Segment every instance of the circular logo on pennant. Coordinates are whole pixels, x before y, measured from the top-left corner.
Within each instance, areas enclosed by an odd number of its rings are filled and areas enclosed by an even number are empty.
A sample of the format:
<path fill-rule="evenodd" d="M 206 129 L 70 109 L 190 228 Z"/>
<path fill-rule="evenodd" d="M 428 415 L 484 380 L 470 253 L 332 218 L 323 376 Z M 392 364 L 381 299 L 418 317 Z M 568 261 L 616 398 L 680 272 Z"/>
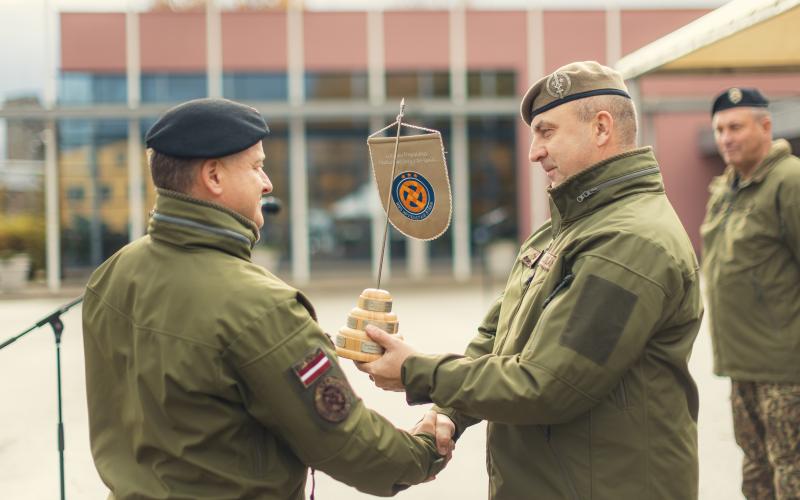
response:
<path fill-rule="evenodd" d="M 546 83 L 546 90 L 553 98 L 563 99 L 564 97 L 569 91 L 571 87 L 571 81 L 568 75 L 564 73 L 554 72 L 548 79 Z"/>
<path fill-rule="evenodd" d="M 740 89 L 733 87 L 735 88 L 731 88 L 728 92 L 728 97 L 732 104 L 737 104 L 742 101 L 743 95 Z"/>
<path fill-rule="evenodd" d="M 435 199 L 434 191 L 430 183 L 421 174 L 409 171 L 401 174 L 396 177 L 392 183 L 392 198 L 398 210 L 406 217 L 413 220 L 422 220 L 428 217 L 432 211 Z"/>

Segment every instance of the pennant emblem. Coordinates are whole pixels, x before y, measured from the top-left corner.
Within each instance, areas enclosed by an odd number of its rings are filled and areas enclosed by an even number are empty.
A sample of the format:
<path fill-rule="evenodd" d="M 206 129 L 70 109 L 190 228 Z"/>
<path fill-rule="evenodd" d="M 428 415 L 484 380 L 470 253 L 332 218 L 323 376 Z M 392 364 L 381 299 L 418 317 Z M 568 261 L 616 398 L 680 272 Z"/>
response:
<path fill-rule="evenodd" d="M 395 137 L 381 137 L 374 135 L 367 139 L 373 171 L 377 183 L 379 196 L 384 210 L 393 226 L 406 236 L 422 240 L 431 240 L 440 236 L 449 227 L 452 208 L 450 185 L 440 132 L 429 129 L 423 129 L 431 133 L 399 137 L 399 143 Z M 396 144 L 397 154 L 394 176 L 391 175 Z"/>
<path fill-rule="evenodd" d="M 308 356 L 302 361 L 294 366 L 293 370 L 304 387 L 307 388 L 328 371 L 332 366 L 330 361 L 321 348 L 317 348 L 314 353 Z"/>

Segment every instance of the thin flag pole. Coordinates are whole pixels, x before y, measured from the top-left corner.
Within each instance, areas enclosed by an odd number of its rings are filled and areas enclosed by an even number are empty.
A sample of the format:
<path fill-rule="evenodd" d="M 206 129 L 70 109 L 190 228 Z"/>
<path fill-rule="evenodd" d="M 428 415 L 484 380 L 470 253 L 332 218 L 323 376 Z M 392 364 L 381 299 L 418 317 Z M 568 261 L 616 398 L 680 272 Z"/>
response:
<path fill-rule="evenodd" d="M 380 289 L 382 273 L 382 269 L 384 261 L 389 225 L 389 214 L 391 199 L 391 183 L 395 176 L 396 164 L 402 120 L 404 116 L 405 100 L 403 97 L 400 104 L 400 110 L 396 120 L 397 126 L 396 139 L 393 158 L 392 167 L 386 205 L 386 218 L 381 248 L 377 282 L 377 288 Z"/>

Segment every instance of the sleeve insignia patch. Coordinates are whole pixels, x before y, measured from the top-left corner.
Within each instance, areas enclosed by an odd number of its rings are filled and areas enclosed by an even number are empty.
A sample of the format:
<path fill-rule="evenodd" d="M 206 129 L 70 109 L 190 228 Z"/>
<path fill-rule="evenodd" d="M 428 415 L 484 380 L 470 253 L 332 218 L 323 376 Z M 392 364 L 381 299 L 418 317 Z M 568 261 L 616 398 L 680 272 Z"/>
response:
<path fill-rule="evenodd" d="M 303 360 L 293 366 L 293 370 L 296 375 L 305 388 L 307 388 L 328 371 L 331 369 L 332 364 L 321 348 L 317 348 L 313 353 L 309 355 Z"/>
<path fill-rule="evenodd" d="M 343 421 L 350 414 L 351 404 L 348 386 L 344 381 L 335 377 L 329 376 L 322 379 L 315 389 L 314 396 L 314 402 L 317 413 L 326 421 L 336 423 Z"/>

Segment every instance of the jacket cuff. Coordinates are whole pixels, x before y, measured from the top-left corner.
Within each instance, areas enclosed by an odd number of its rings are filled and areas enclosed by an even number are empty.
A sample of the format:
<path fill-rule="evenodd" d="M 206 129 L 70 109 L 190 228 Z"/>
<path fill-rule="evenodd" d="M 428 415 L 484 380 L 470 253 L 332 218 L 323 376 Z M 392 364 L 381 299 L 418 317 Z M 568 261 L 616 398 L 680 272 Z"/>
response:
<path fill-rule="evenodd" d="M 401 367 L 401 380 L 405 388 L 406 400 L 409 405 L 427 404 L 432 402 L 430 395 L 433 388 L 433 375 L 437 365 L 439 356 L 426 355 L 422 354 L 415 354 L 410 356 L 406 359 Z"/>

